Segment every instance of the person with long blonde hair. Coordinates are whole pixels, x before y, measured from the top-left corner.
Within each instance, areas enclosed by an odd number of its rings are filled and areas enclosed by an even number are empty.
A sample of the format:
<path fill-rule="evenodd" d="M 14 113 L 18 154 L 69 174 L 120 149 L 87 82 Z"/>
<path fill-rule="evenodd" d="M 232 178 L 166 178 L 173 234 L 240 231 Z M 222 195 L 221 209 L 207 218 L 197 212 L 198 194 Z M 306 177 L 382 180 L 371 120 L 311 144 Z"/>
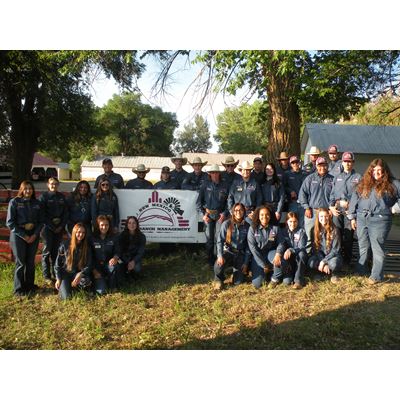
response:
<path fill-rule="evenodd" d="M 367 275 L 368 249 L 372 250 L 373 263 L 371 273 L 368 280 L 368 284 L 373 284 L 383 281 L 384 277 L 384 266 L 385 256 L 384 245 L 392 225 L 392 208 L 400 198 L 400 182 L 394 178 L 388 166 L 384 160 L 380 159 L 374 159 L 368 167 L 351 197 L 348 213 L 348 217 L 351 221 L 352 229 L 357 231 L 359 250 L 359 258 L 356 269 L 360 275 Z"/>
<path fill-rule="evenodd" d="M 332 283 L 337 283 L 339 280 L 338 274 L 343 262 L 341 254 L 341 237 L 340 232 L 333 222 L 332 214 L 328 208 L 320 208 L 316 210 L 316 218 L 314 226 L 311 232 L 312 248 L 312 254 L 308 262 L 308 265 L 311 270 L 318 271 L 331 277 L 330 279 Z"/>
<path fill-rule="evenodd" d="M 55 287 L 59 292 L 59 296 L 63 301 L 71 297 L 73 289 L 88 287 L 91 283 L 92 261 L 92 255 L 90 247 L 88 243 L 86 227 L 83 223 L 78 223 L 74 225 L 71 234 L 71 238 L 62 244 L 59 248 L 55 266 L 56 280 Z"/>
<path fill-rule="evenodd" d="M 14 285 L 14 296 L 23 296 L 35 290 L 36 287 L 34 283 L 35 275 L 35 257 L 39 242 L 40 232 L 43 226 L 44 220 L 43 211 L 40 202 L 36 199 L 34 185 L 29 181 L 23 181 L 20 186 L 17 196 L 9 202 L 6 224 L 10 231 L 10 243 L 15 260 Z"/>

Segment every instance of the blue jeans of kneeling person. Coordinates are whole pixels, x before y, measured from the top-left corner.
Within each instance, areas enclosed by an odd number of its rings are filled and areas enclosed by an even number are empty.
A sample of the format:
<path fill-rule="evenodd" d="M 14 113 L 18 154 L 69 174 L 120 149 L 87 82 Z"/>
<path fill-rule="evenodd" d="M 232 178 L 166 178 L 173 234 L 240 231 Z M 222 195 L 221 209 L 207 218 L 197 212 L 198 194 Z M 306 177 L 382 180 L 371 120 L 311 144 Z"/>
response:
<path fill-rule="evenodd" d="M 253 259 L 251 265 L 252 279 L 252 283 L 255 288 L 259 289 L 266 280 L 266 275 L 264 271 L 264 265 L 260 265 Z M 266 255 L 264 260 L 266 265 L 270 267 L 272 271 L 273 266 L 272 263 L 276 253 L 276 250 L 270 250 Z"/>
<path fill-rule="evenodd" d="M 337 255 L 329 259 L 327 262 L 330 271 L 331 271 L 332 275 L 336 275 L 339 272 L 343 262 L 341 255 Z M 308 265 L 311 270 L 315 270 L 318 271 L 318 267 L 320 263 L 325 257 L 321 255 L 313 255 L 309 258 Z"/>
<path fill-rule="evenodd" d="M 123 280 L 123 264 L 116 263 L 118 264 L 112 266 L 108 264 L 108 265 L 101 267 L 96 267 L 96 270 L 100 272 L 101 276 L 100 278 L 94 278 L 94 288 L 96 293 L 100 295 L 104 295 L 106 293 L 107 289 L 112 290 L 119 288 L 122 284 Z"/>
<path fill-rule="evenodd" d="M 84 289 L 90 286 L 92 284 L 91 283 L 90 279 L 89 279 L 84 276 L 81 277 L 81 280 L 77 287 L 73 288 L 72 283 L 75 278 L 77 274 L 65 271 L 64 270 L 61 280 L 61 284 L 59 290 L 59 297 L 63 300 L 65 300 L 71 298 L 74 290 L 79 290 Z"/>
<path fill-rule="evenodd" d="M 216 260 L 214 264 L 214 268 L 215 280 L 223 282 L 225 279 L 225 272 L 226 268 L 233 267 L 233 280 L 234 286 L 244 282 L 244 275 L 242 269 L 243 264 L 244 260 L 244 255 L 242 252 L 234 253 L 228 251 L 224 251 L 223 256 L 225 262 L 223 266 L 218 265 Z"/>
<path fill-rule="evenodd" d="M 304 275 L 307 263 L 308 256 L 305 251 L 301 251 L 296 255 L 292 254 L 289 260 L 285 260 L 282 256 L 281 266 L 279 268 L 274 266 L 271 281 L 278 282 L 283 281 L 283 284 L 291 284 L 293 281 L 302 285 L 304 284 Z"/>
<path fill-rule="evenodd" d="M 366 275 L 367 273 L 366 267 L 368 260 L 368 254 L 370 247 L 372 251 L 373 263 L 370 278 L 376 281 L 382 281 L 384 277 L 384 263 L 385 259 L 384 244 L 390 231 L 392 224 L 392 217 L 388 215 L 377 215 L 371 216 L 358 213 L 357 216 L 357 233 L 359 249 L 359 259 L 357 265 L 357 272 L 362 275 Z"/>

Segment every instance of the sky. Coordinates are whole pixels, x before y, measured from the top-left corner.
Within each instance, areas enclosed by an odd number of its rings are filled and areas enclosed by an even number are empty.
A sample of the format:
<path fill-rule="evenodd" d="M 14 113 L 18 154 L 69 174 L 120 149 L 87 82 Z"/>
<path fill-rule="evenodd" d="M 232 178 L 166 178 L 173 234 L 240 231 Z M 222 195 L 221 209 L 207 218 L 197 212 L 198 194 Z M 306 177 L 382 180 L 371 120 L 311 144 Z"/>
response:
<path fill-rule="evenodd" d="M 208 121 L 211 133 L 210 137 L 212 144 L 212 148 L 208 151 L 215 154 L 218 150 L 218 144 L 212 137 L 216 133 L 217 127 L 217 122 L 216 118 L 226 107 L 239 106 L 241 103 L 246 90 L 240 91 L 237 96 L 224 96 L 219 93 L 213 98 L 209 97 L 201 108 L 198 107 L 200 97 L 193 84 L 193 82 L 201 71 L 201 66 L 192 64 L 188 62 L 186 57 L 181 57 L 174 65 L 172 71 L 173 76 L 168 87 L 168 94 L 165 96 L 158 96 L 154 93 L 153 86 L 159 74 L 160 68 L 156 62 L 146 61 L 146 71 L 138 81 L 138 85 L 142 93 L 142 102 L 161 107 L 163 111 L 176 113 L 179 124 L 177 131 L 183 129 L 184 125 L 193 122 L 195 114 L 199 113 Z M 115 94 L 119 94 L 120 90 L 114 80 L 102 76 L 93 82 L 91 92 L 94 103 L 98 106 L 103 106 Z M 256 99 L 251 98 L 250 103 Z"/>

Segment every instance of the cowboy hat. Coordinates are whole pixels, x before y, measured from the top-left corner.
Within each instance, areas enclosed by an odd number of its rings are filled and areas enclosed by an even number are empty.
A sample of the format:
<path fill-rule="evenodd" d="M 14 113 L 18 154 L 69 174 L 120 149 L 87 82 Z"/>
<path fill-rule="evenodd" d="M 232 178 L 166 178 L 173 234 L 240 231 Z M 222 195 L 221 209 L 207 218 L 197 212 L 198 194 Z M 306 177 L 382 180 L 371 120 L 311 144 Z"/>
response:
<path fill-rule="evenodd" d="M 243 161 L 239 166 L 238 168 L 240 171 L 243 170 L 251 170 L 253 169 L 253 165 L 251 164 L 247 161 Z"/>
<path fill-rule="evenodd" d="M 189 163 L 191 166 L 195 164 L 201 164 L 203 166 L 207 164 L 207 161 L 203 162 L 202 161 L 200 157 L 195 157 L 191 163 L 189 160 Z"/>
<path fill-rule="evenodd" d="M 182 160 L 182 165 L 186 165 L 188 160 L 187 159 L 185 156 L 184 158 L 182 154 L 179 154 L 171 158 L 171 162 L 174 163 L 176 159 L 177 160 Z"/>
<path fill-rule="evenodd" d="M 321 152 L 317 146 L 311 146 L 310 151 L 306 154 L 311 155 L 317 155 L 321 154 Z"/>
<path fill-rule="evenodd" d="M 210 166 L 207 170 L 208 173 L 215 172 L 223 172 L 219 169 L 221 168 L 216 164 L 214 164 Z"/>
<path fill-rule="evenodd" d="M 138 164 L 137 167 L 133 167 L 132 169 L 132 173 L 133 171 L 136 175 L 139 172 L 143 172 L 148 173 L 150 170 L 150 168 L 146 168 L 144 164 Z"/>
<path fill-rule="evenodd" d="M 225 166 L 232 165 L 237 166 L 239 162 L 239 160 L 235 161 L 234 157 L 230 155 L 229 155 L 225 158 L 225 162 L 222 162 L 222 165 Z"/>
<path fill-rule="evenodd" d="M 289 159 L 289 154 L 288 156 L 287 152 L 281 152 L 279 156 L 280 157 L 275 158 L 278 160 L 284 160 Z"/>

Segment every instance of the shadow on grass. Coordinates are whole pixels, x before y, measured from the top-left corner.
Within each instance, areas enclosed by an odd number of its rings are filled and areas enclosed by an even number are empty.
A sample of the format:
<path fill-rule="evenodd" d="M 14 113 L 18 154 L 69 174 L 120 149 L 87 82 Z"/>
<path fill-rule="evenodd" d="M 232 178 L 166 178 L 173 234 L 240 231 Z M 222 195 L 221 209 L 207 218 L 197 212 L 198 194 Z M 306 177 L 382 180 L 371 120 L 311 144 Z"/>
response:
<path fill-rule="evenodd" d="M 386 298 L 380 302 L 361 302 L 335 310 L 323 312 L 308 318 L 301 318 L 277 324 L 266 321 L 256 328 L 244 328 L 231 335 L 218 336 L 214 339 L 204 340 L 194 340 L 172 348 L 177 349 L 294 349 L 400 349 L 400 296 Z"/>

